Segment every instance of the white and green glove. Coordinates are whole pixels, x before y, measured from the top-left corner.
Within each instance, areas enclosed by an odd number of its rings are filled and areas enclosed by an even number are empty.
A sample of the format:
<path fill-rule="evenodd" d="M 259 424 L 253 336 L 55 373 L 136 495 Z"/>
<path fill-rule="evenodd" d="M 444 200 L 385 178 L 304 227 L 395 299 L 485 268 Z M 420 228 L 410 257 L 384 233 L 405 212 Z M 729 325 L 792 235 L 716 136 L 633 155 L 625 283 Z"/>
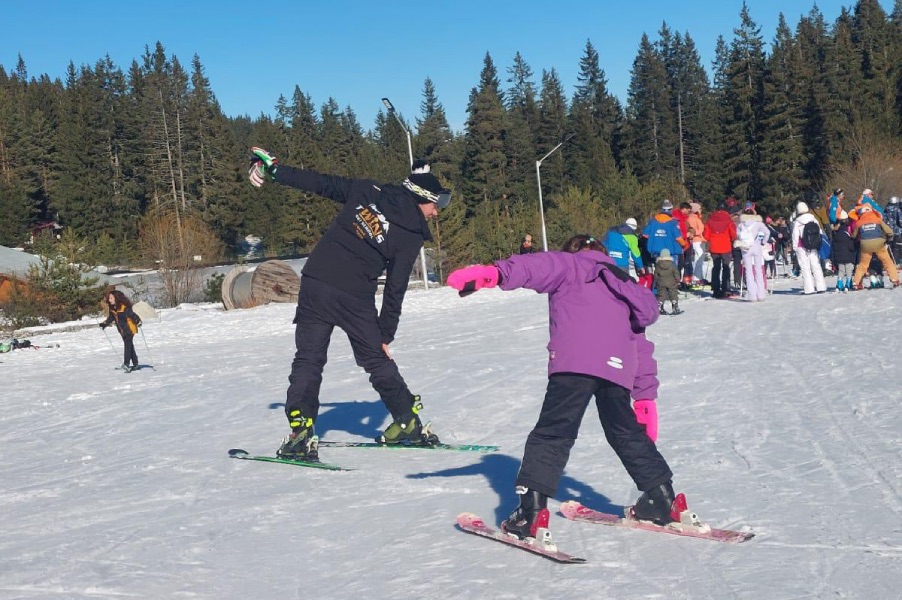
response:
<path fill-rule="evenodd" d="M 258 147 L 251 147 L 251 155 L 252 153 L 250 169 L 248 173 L 250 181 L 255 187 L 261 187 L 267 179 L 274 180 L 278 164 L 277 158 L 273 156 L 263 149 Z"/>

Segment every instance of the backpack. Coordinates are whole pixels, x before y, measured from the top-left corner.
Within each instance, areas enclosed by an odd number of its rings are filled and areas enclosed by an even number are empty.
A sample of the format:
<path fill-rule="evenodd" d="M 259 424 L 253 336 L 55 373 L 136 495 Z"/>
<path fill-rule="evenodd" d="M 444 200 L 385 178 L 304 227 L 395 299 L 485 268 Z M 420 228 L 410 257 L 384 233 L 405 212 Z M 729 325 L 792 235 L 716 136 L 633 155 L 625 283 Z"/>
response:
<path fill-rule="evenodd" d="M 751 224 L 745 225 L 741 224 L 737 229 L 737 239 L 734 243 L 734 247 L 739 248 L 746 251 L 750 249 L 755 242 L 756 232 Z"/>
<path fill-rule="evenodd" d="M 822 244 L 821 231 L 816 221 L 810 221 L 804 225 L 800 239 L 801 247 L 807 250 L 820 250 Z"/>

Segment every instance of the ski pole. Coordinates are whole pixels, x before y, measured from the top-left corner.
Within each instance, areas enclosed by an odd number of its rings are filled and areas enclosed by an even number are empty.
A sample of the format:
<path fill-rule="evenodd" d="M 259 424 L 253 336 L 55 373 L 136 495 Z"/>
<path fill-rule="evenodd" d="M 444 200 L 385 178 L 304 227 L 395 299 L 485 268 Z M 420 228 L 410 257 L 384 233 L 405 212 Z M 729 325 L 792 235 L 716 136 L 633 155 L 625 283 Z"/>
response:
<path fill-rule="evenodd" d="M 143 331 L 143 328 L 139 328 L 141 335 L 143 341 L 145 345 L 150 363 L 150 367 L 154 370 L 156 369 L 153 365 L 154 361 L 153 361 L 151 352 L 147 343 L 146 338 Z"/>
<path fill-rule="evenodd" d="M 102 330 L 111 348 L 114 352 L 114 354 L 116 350 L 106 331 L 106 328 L 102 328 Z"/>

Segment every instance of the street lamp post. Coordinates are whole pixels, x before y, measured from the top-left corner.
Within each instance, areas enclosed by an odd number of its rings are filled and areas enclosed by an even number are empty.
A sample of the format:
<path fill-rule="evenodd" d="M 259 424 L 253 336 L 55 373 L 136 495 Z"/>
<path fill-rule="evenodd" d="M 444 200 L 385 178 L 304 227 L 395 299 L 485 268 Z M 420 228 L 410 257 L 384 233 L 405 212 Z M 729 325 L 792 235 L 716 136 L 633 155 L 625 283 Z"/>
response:
<path fill-rule="evenodd" d="M 565 135 L 560 143 L 540 159 L 536 161 L 536 166 L 538 189 L 542 239 L 543 243 L 543 250 L 548 252 L 547 240 L 542 191 L 540 169 L 543 162 L 556 151 L 573 138 L 576 134 L 570 133 Z"/>
<path fill-rule="evenodd" d="M 410 168 L 413 167 L 414 160 L 412 146 L 411 133 L 397 114 L 392 104 L 388 98 L 382 98 L 383 103 L 390 115 L 394 117 L 406 135 L 408 150 L 409 154 Z M 428 290 L 428 280 L 425 250 L 423 246 L 420 251 L 420 256 L 422 271 L 424 290 Z"/>

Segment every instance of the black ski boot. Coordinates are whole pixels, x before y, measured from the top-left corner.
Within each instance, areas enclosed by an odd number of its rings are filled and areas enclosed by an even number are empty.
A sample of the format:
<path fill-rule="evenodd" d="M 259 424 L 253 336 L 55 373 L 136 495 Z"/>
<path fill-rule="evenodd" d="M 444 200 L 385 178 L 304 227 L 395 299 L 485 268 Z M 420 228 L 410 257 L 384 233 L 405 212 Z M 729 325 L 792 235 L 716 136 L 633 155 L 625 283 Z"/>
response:
<path fill-rule="evenodd" d="M 543 528 L 547 531 L 550 515 L 547 506 L 547 496 L 539 492 L 517 485 L 517 493 L 520 497 L 520 503 L 517 509 L 511 514 L 509 518 L 501 523 L 502 531 L 521 540 L 527 538 L 536 538 L 538 529 Z"/>
<path fill-rule="evenodd" d="M 672 514 L 675 497 L 671 481 L 665 483 L 643 493 L 636 503 L 631 512 L 633 517 L 640 520 L 649 521 L 659 525 L 665 525 L 676 520 Z"/>
<path fill-rule="evenodd" d="M 662 315 L 666 315 L 670 314 L 665 310 L 664 302 L 659 302 L 659 314 Z"/>
<path fill-rule="evenodd" d="M 293 410 L 289 415 L 289 423 L 292 429 L 291 433 L 284 439 L 276 454 L 280 458 L 292 460 L 300 460 L 310 462 L 318 462 L 318 439 L 314 431 L 313 419 L 304 417 L 298 410 Z"/>
<path fill-rule="evenodd" d="M 675 301 L 671 302 L 672 307 L 672 311 L 671 314 L 673 315 L 677 315 L 682 314 L 683 311 L 679 308 L 678 301 Z"/>

